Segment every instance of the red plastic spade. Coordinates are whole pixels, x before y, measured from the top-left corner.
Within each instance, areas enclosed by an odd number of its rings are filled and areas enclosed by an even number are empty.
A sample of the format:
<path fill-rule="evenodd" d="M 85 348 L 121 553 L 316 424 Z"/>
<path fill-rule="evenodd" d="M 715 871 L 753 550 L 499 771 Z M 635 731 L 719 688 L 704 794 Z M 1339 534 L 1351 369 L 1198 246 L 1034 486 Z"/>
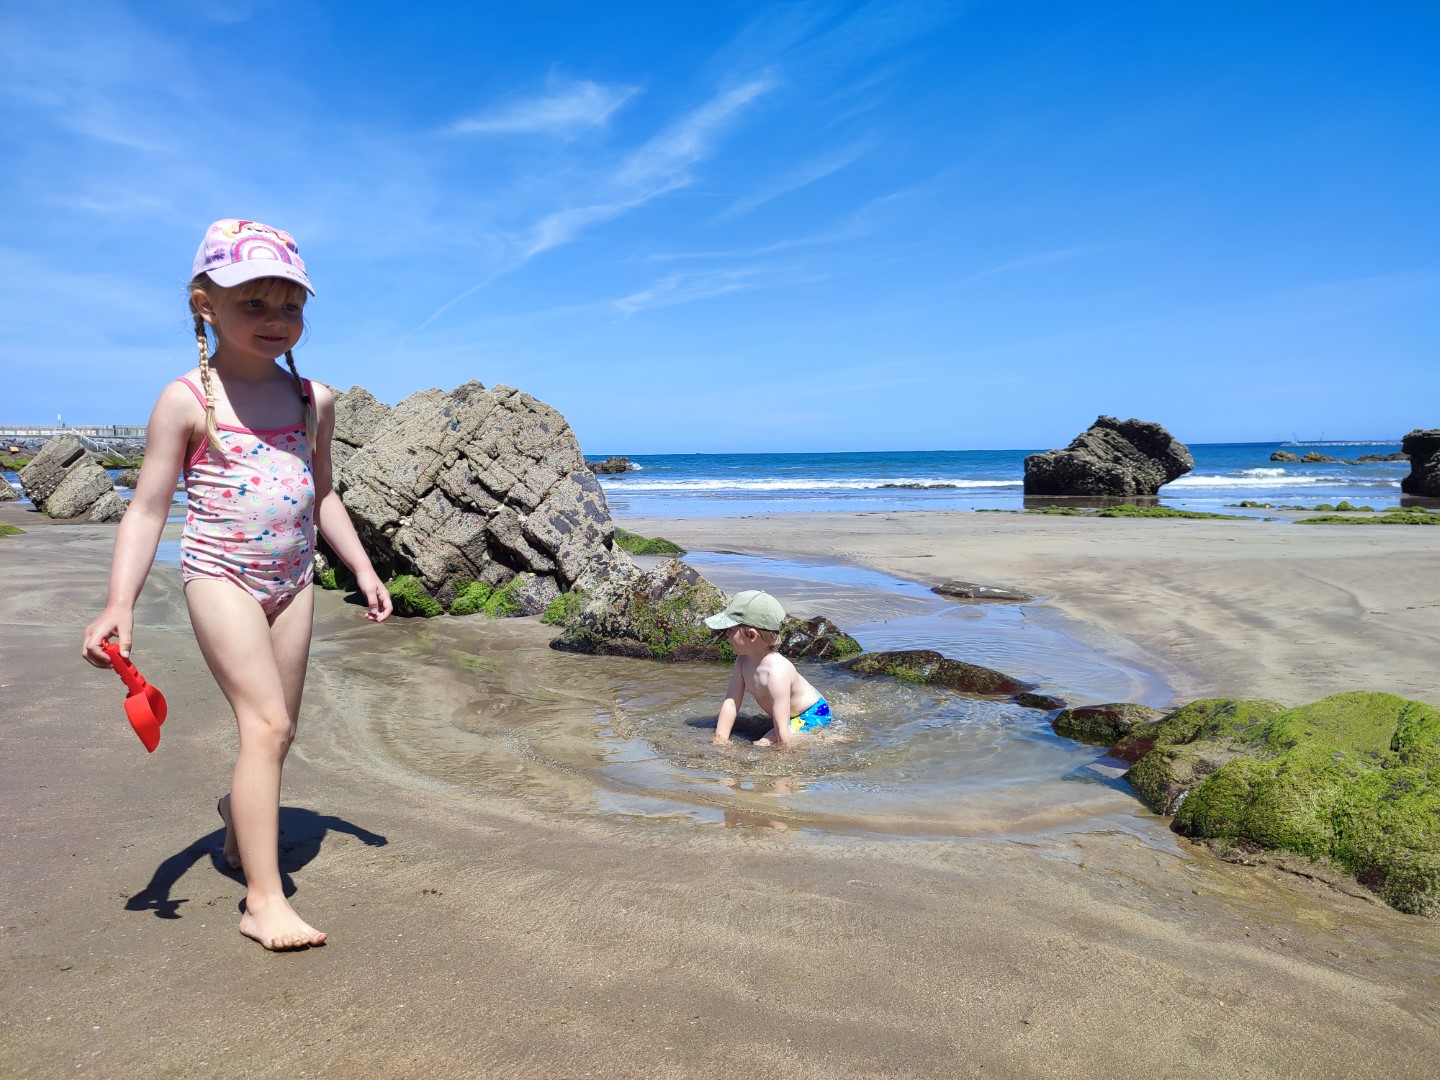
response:
<path fill-rule="evenodd" d="M 120 654 L 118 643 L 111 641 L 104 644 L 103 649 L 110 659 L 112 666 L 130 691 L 124 702 L 125 711 L 130 724 L 148 752 L 154 752 L 160 739 L 160 728 L 166 717 L 167 705 L 162 693 L 148 683 L 130 660 Z"/>

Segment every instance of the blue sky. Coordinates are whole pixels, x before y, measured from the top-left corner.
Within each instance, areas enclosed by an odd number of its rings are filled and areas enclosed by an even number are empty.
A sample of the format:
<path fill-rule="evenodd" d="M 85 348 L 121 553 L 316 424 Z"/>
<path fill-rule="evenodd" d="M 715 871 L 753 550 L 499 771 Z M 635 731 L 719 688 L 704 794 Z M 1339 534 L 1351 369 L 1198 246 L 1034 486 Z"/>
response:
<path fill-rule="evenodd" d="M 251 217 L 293 232 L 317 285 L 300 370 L 342 389 L 359 383 L 385 401 L 473 379 L 516 386 L 564 412 L 588 453 L 1011 448 L 1062 446 L 1103 412 L 1161 422 L 1185 442 L 1391 437 L 1440 424 L 1440 6 L 1432 2 L 1064 2 L 674 3 L 415 3 L 159 0 L 133 4 L 7 0 L 0 8 L 1 422 L 142 422 L 162 385 L 194 362 L 182 287 L 206 223 L 218 217 Z"/>

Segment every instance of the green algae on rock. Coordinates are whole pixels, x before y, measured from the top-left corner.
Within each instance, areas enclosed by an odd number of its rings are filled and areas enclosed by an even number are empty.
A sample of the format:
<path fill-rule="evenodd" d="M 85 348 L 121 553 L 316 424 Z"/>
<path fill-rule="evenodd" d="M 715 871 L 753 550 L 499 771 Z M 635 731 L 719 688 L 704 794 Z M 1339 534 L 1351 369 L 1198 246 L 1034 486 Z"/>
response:
<path fill-rule="evenodd" d="M 1351 691 L 1287 711 L 1273 702 L 1212 699 L 1191 703 L 1155 724 L 1136 730 L 1115 748 L 1116 754 L 1136 761 L 1126 777 L 1142 801 L 1159 813 L 1174 813 L 1173 828 L 1182 835 L 1251 852 L 1263 850 L 1292 853 L 1341 868 L 1402 912 L 1440 916 L 1440 707 L 1389 694 Z"/>
<path fill-rule="evenodd" d="M 429 618 L 443 614 L 444 610 L 441 604 L 428 594 L 418 579 L 410 575 L 397 575 L 386 585 L 393 601 L 394 612 L 398 615 Z"/>
<path fill-rule="evenodd" d="M 672 557 L 677 557 L 686 553 L 685 549 L 662 537 L 647 538 L 635 533 L 616 527 L 613 544 L 632 555 L 650 555 Z"/>
<path fill-rule="evenodd" d="M 562 634 L 550 643 L 552 648 L 564 651 L 668 660 L 721 660 L 733 657 L 723 639 L 704 625 L 703 618 L 725 608 L 724 594 L 687 564 L 673 559 L 647 573 L 612 577 L 604 583 L 563 624 Z"/>
<path fill-rule="evenodd" d="M 1134 703 L 1111 703 L 1098 705 L 1063 709 L 1051 723 L 1056 734 L 1087 744 L 1110 747 L 1129 735 L 1136 726 L 1151 723 L 1164 715 L 1160 710 Z"/>
<path fill-rule="evenodd" d="M 1032 686 L 995 670 L 947 658 L 933 650 L 901 650 L 862 654 L 843 661 L 842 666 L 858 674 L 891 676 L 904 681 L 945 687 L 963 692 L 984 696 L 1010 696 L 1032 690 Z"/>

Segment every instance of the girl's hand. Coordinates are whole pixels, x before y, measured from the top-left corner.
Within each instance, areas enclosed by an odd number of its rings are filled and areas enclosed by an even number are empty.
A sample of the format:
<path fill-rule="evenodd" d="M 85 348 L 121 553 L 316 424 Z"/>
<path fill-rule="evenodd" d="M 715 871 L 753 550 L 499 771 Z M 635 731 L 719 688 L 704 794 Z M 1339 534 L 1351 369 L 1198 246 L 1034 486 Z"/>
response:
<path fill-rule="evenodd" d="M 357 576 L 357 588 L 366 597 L 368 608 L 366 618 L 377 623 L 382 622 L 392 614 L 393 603 L 387 588 L 375 573 L 371 570 Z"/>
<path fill-rule="evenodd" d="M 103 649 L 105 643 L 113 637 L 117 638 L 121 654 L 128 658 L 131 652 L 133 629 L 133 611 L 129 608 L 107 606 L 97 618 L 88 625 L 85 631 L 82 648 L 82 657 L 93 666 L 100 668 L 112 667 L 111 661 Z"/>

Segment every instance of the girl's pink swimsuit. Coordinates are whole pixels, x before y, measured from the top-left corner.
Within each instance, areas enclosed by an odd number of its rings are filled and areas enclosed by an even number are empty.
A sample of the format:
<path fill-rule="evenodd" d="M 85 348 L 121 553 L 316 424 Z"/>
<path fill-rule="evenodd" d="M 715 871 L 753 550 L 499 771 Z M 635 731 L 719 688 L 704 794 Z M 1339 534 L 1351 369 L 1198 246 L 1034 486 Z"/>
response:
<path fill-rule="evenodd" d="M 188 506 L 181 542 L 182 580 L 202 578 L 231 581 L 255 597 L 267 614 L 273 614 L 312 581 L 314 560 L 314 485 L 304 423 L 278 430 L 256 430 L 217 424 L 224 455 L 219 455 L 204 441 L 189 461 L 184 475 Z M 184 376 L 181 380 L 204 406 L 204 393 Z M 306 394 L 313 393 L 306 379 Z"/>

